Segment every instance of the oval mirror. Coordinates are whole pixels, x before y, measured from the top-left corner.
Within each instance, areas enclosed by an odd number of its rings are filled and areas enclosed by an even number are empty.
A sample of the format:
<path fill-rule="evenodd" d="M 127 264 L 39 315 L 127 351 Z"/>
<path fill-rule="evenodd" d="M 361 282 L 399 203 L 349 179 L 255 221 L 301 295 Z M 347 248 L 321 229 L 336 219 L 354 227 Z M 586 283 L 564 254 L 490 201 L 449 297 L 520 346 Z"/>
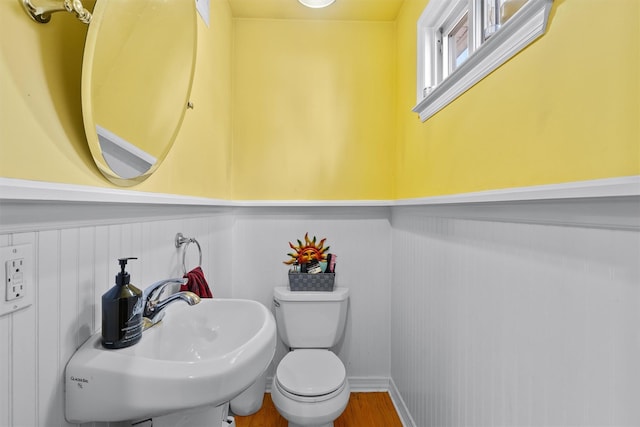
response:
<path fill-rule="evenodd" d="M 95 163 L 106 178 L 117 185 L 130 186 L 143 181 L 157 168 L 169 151 L 177 135 L 188 106 L 195 65 L 197 33 L 197 19 L 194 0 L 96 0 L 85 44 L 82 72 L 82 105 L 85 133 Z"/>

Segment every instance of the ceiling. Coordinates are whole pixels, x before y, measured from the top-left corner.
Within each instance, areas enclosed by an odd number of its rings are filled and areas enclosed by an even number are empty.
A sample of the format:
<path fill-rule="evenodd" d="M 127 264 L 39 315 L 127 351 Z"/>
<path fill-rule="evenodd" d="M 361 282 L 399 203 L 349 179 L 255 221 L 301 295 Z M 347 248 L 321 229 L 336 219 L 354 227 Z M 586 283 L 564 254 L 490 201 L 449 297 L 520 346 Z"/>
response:
<path fill-rule="evenodd" d="M 342 20 L 369 21 L 394 21 L 401 7 L 405 0 L 336 0 L 331 6 L 321 9 L 313 9 L 305 7 L 296 0 L 228 0 L 234 17 L 239 18 L 284 19 Z"/>

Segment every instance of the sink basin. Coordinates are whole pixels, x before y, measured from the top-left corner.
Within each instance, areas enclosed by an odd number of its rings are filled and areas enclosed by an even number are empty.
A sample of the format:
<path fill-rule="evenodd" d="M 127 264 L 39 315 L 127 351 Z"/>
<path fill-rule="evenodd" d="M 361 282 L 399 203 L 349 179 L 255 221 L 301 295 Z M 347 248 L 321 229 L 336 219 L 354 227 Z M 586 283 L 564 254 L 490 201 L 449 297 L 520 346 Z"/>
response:
<path fill-rule="evenodd" d="M 74 354 L 67 365 L 65 373 L 66 418 L 71 423 L 123 421 L 152 417 L 206 405 L 219 405 L 234 398 L 255 381 L 268 366 L 275 352 L 276 340 L 276 326 L 271 312 L 258 302 L 238 299 L 204 299 L 193 307 L 178 301 L 166 308 L 164 320 L 143 333 L 141 341 L 132 347 L 116 350 L 102 348 L 100 331 L 93 335 Z"/>

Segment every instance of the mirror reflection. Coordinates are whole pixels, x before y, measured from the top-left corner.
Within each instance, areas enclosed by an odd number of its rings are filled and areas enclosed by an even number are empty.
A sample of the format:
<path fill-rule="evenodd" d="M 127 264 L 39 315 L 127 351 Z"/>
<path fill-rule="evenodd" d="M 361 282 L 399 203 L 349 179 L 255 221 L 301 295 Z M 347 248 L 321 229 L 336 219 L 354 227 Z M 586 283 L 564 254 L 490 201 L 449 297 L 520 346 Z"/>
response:
<path fill-rule="evenodd" d="M 128 186 L 141 182 L 157 168 L 173 144 L 187 109 L 195 65 L 197 25 L 194 1 L 181 0 L 97 0 L 88 30 L 83 61 L 82 90 L 82 101 L 85 132 L 95 162 L 102 173 L 111 181 L 119 185 Z"/>

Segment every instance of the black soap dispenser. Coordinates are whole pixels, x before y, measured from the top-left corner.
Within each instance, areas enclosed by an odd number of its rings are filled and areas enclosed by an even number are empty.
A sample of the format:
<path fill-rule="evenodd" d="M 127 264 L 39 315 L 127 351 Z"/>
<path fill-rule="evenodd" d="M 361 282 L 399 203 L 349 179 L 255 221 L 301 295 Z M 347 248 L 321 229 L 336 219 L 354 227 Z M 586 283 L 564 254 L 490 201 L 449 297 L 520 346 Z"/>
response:
<path fill-rule="evenodd" d="M 130 283 L 130 274 L 124 270 L 128 260 L 138 258 L 130 257 L 119 259 L 121 270 L 116 277 L 116 284 L 102 296 L 102 345 L 109 349 L 116 349 L 128 347 L 137 343 L 142 338 L 142 316 L 144 303 L 141 291 Z"/>

